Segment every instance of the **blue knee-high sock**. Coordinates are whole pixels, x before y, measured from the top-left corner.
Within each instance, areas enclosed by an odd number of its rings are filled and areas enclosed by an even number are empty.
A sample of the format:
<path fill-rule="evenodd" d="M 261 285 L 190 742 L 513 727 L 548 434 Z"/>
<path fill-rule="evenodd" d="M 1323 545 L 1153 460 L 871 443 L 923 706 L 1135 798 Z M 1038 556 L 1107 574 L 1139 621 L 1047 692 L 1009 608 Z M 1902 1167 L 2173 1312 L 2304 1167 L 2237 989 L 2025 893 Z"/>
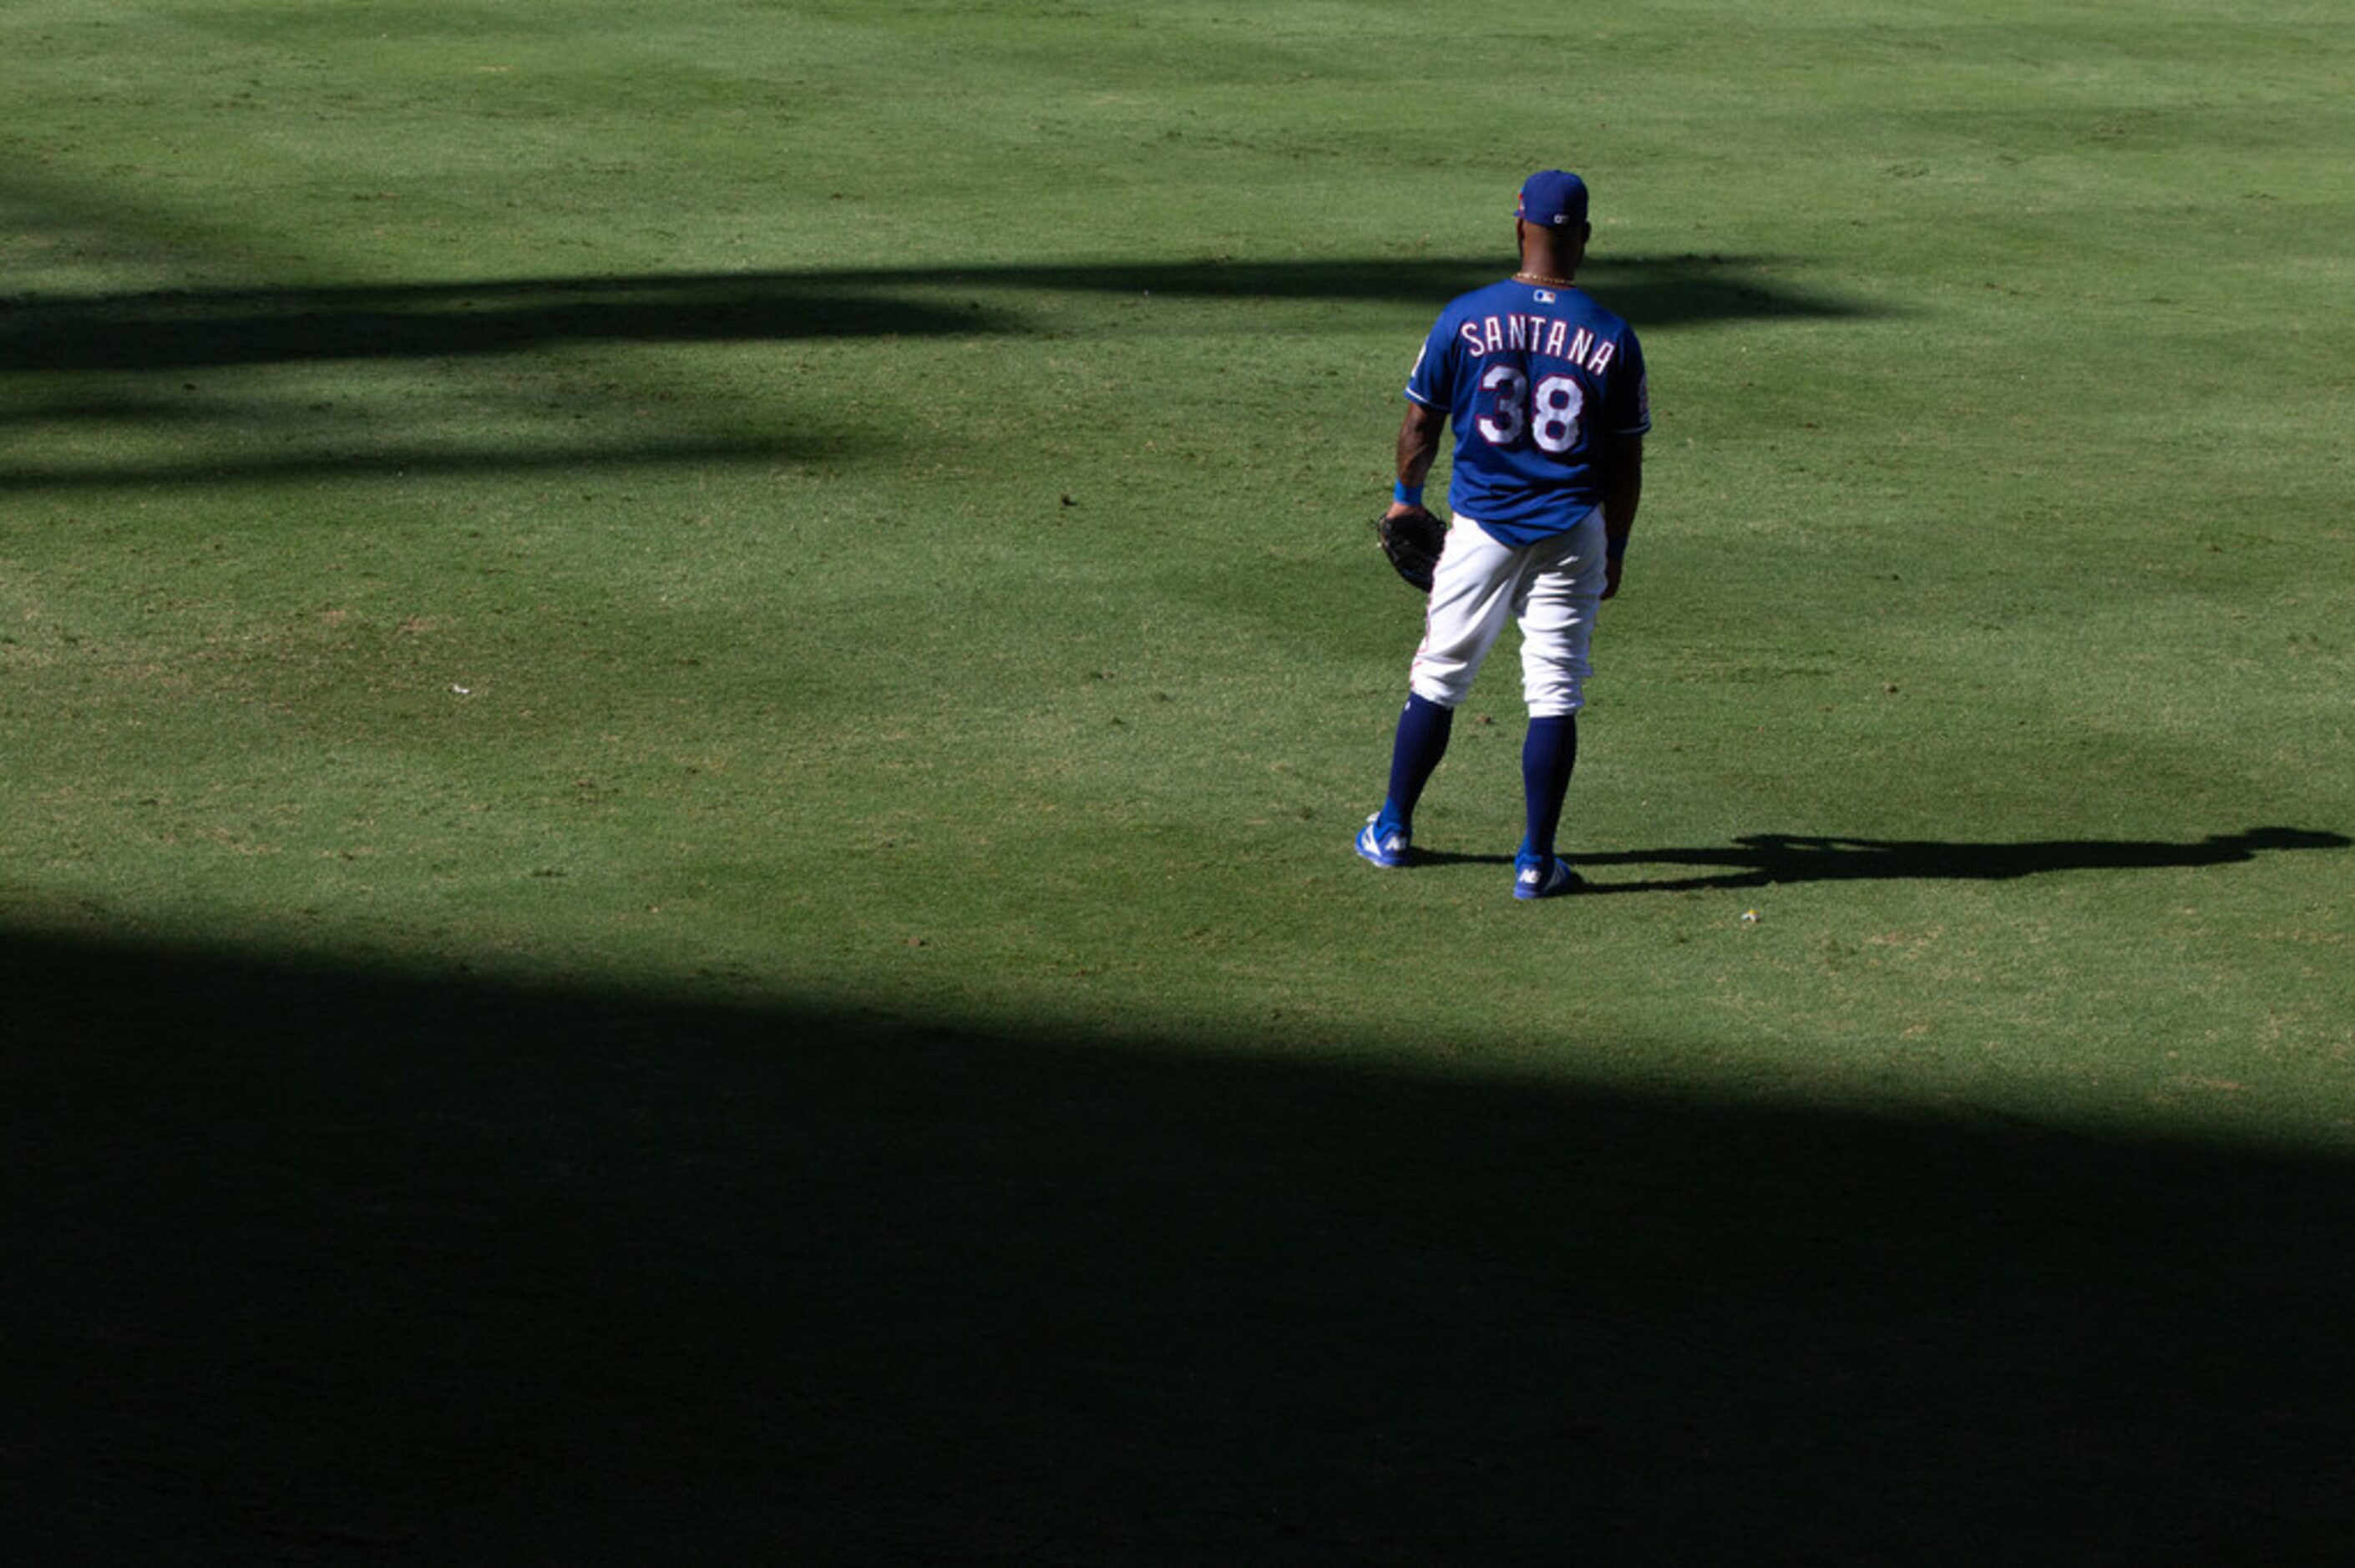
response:
<path fill-rule="evenodd" d="M 1520 853 L 1537 857 L 1550 857 L 1577 752 L 1576 715 L 1531 718 L 1522 753 L 1528 832 Z"/>
<path fill-rule="evenodd" d="M 1384 830 L 1410 832 L 1412 812 L 1424 788 L 1446 751 L 1452 731 L 1453 709 L 1412 694 L 1401 713 L 1395 737 L 1387 794 L 1379 821 Z"/>

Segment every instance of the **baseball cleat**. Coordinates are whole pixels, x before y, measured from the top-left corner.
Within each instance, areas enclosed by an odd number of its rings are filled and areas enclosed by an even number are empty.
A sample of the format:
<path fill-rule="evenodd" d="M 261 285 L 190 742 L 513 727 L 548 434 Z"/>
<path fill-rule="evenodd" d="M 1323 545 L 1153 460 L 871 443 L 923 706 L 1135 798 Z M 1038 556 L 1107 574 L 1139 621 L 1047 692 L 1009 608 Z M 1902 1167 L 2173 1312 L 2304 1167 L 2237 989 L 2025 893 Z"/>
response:
<path fill-rule="evenodd" d="M 1583 886 L 1582 878 L 1564 861 L 1558 857 L 1517 857 L 1513 893 L 1517 899 L 1537 899 L 1574 893 Z"/>
<path fill-rule="evenodd" d="M 1355 849 L 1359 855 L 1377 866 L 1391 868 L 1401 867 L 1407 863 L 1412 852 L 1409 835 L 1404 832 L 1394 830 L 1385 832 L 1380 828 L 1379 812 L 1369 818 L 1366 826 L 1356 835 Z"/>

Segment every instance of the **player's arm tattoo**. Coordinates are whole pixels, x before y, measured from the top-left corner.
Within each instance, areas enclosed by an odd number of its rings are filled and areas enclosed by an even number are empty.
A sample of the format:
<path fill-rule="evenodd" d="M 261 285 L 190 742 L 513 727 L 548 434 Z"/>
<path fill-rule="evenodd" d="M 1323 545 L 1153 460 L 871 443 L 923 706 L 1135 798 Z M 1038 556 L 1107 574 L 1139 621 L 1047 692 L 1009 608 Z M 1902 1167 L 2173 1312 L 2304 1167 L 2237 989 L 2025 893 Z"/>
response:
<path fill-rule="evenodd" d="M 1624 551 L 1631 535 L 1641 499 L 1643 441 L 1641 435 L 1613 438 L 1608 446 L 1608 467 L 1603 509 L 1609 551 L 1614 556 Z"/>
<path fill-rule="evenodd" d="M 1398 433 L 1396 461 L 1398 478 L 1409 486 L 1419 486 L 1424 482 L 1439 450 L 1445 413 L 1410 398 Z"/>

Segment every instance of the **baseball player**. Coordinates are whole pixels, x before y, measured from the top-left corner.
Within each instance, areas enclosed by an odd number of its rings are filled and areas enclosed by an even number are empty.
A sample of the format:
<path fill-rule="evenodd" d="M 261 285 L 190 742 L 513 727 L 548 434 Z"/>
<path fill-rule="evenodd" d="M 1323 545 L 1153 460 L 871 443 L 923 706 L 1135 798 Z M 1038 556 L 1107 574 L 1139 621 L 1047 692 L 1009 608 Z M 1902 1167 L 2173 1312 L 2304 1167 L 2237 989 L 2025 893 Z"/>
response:
<path fill-rule="evenodd" d="M 1454 712 L 1508 619 L 1519 624 L 1528 727 L 1522 756 L 1527 831 L 1515 859 L 1513 895 L 1538 899 L 1576 891 L 1582 879 L 1554 851 L 1556 831 L 1574 764 L 1592 629 L 1599 602 L 1615 595 L 1641 493 L 1642 439 L 1650 427 L 1644 361 L 1635 333 L 1574 286 L 1590 235 L 1587 187 L 1577 175 L 1548 169 L 1525 181 L 1516 215 L 1520 269 L 1513 277 L 1456 298 L 1440 313 L 1406 385 L 1407 408 L 1397 440 L 1394 498 L 1382 524 L 1386 541 L 1401 519 L 1438 527 L 1423 511 L 1422 492 L 1446 423 L 1455 430 L 1447 526 L 1432 573 L 1425 633 L 1411 664 L 1409 697 L 1396 730 L 1387 797 L 1356 838 L 1357 853 L 1380 867 L 1410 863 L 1413 809 L 1448 745 Z"/>

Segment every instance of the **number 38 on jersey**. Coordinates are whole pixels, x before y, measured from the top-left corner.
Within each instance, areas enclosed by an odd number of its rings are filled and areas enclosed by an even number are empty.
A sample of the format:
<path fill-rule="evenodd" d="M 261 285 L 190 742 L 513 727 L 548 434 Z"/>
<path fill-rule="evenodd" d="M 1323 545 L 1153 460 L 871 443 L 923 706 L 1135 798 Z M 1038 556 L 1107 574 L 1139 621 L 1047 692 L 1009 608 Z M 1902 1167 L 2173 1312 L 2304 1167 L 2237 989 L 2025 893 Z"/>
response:
<path fill-rule="evenodd" d="M 1511 361 L 1489 365 L 1478 382 L 1489 410 L 1476 420 L 1480 435 L 1487 441 L 1503 449 L 1519 445 L 1526 435 L 1540 450 L 1553 454 L 1566 453 L 1578 444 L 1585 395 L 1578 379 L 1567 375 L 1547 375 L 1532 384 L 1525 369 Z"/>

